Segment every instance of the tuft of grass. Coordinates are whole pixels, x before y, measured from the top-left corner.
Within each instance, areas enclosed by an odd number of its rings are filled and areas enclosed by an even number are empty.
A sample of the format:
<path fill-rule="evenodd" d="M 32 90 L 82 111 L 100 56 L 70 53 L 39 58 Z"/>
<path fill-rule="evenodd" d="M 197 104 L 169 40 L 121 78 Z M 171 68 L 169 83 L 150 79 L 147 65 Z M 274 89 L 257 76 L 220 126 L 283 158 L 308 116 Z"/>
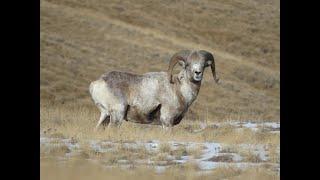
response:
<path fill-rule="evenodd" d="M 186 147 L 184 146 L 180 146 L 176 149 L 171 151 L 170 154 L 173 156 L 177 157 L 179 159 L 182 157 L 180 156 L 185 156 L 189 155 Z"/>
<path fill-rule="evenodd" d="M 229 154 L 224 154 L 226 155 L 220 155 L 212 157 L 209 159 L 208 159 L 209 161 L 218 162 L 233 162 L 233 156 Z"/>
<path fill-rule="evenodd" d="M 258 163 L 263 162 L 263 161 L 258 154 L 253 152 L 249 150 L 247 151 L 241 151 L 240 154 L 243 158 L 244 159 L 241 161 L 246 162 Z"/>
<path fill-rule="evenodd" d="M 280 163 L 280 153 L 278 148 L 277 145 L 271 145 L 273 144 L 269 145 L 269 161 L 275 163 Z"/>
<path fill-rule="evenodd" d="M 166 153 L 171 151 L 171 147 L 169 143 L 161 143 L 159 147 L 159 151 L 163 153 Z"/>
<path fill-rule="evenodd" d="M 220 153 L 237 153 L 239 150 L 239 148 L 235 145 L 224 145 L 220 151 Z"/>
<path fill-rule="evenodd" d="M 57 133 L 59 132 L 51 134 L 50 133 L 49 137 L 54 138 L 65 138 L 65 136 L 61 133 Z"/>
<path fill-rule="evenodd" d="M 43 154 L 41 155 L 57 156 L 63 156 L 67 153 L 71 152 L 69 148 L 67 148 L 69 147 L 63 144 L 55 144 L 48 146 L 44 145 L 40 145 L 40 155 Z"/>
<path fill-rule="evenodd" d="M 159 161 L 163 161 L 161 162 L 166 161 L 168 161 L 168 156 L 171 155 L 167 152 L 163 152 L 155 154 L 155 156 L 152 156 L 150 159 L 150 160 L 158 162 Z"/>
<path fill-rule="evenodd" d="M 187 150 L 187 154 L 193 156 L 193 158 L 198 159 L 202 157 L 200 156 L 204 153 L 202 152 L 204 148 L 203 146 L 199 146 L 201 147 L 196 147 L 188 149 Z"/>

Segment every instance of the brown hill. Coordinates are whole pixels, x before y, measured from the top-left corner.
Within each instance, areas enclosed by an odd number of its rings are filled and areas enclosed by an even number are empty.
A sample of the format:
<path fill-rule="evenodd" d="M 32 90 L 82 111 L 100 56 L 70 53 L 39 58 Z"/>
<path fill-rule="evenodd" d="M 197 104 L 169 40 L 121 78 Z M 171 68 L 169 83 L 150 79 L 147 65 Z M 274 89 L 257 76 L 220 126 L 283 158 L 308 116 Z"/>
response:
<path fill-rule="evenodd" d="M 40 83 L 41 103 L 67 104 L 77 107 L 95 108 L 88 92 L 89 83 L 99 77 L 102 73 L 112 70 L 128 71 L 141 74 L 150 71 L 163 71 L 167 69 L 169 59 L 174 52 L 183 49 L 205 49 L 214 53 L 216 61 L 217 73 L 222 81 L 221 85 L 214 84 L 210 71 L 206 71 L 204 81 L 197 100 L 191 107 L 188 118 L 204 118 L 217 121 L 229 119 L 251 119 L 279 121 L 280 107 L 280 58 L 280 2 L 275 0 L 270 1 L 260 0 L 203 0 L 199 1 L 191 0 L 164 0 L 160 1 L 148 0 L 123 1 L 117 0 L 103 1 L 99 0 L 41 0 L 40 15 L 40 60 Z"/>

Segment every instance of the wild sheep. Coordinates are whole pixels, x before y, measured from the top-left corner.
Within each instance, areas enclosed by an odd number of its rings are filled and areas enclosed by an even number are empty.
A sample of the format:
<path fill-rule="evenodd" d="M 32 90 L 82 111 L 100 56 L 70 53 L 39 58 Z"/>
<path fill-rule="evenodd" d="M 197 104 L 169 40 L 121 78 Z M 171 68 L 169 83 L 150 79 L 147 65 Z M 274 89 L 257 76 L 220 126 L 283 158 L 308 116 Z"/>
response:
<path fill-rule="evenodd" d="M 94 102 L 101 112 L 100 118 L 95 128 L 96 130 L 101 125 L 114 125 L 119 127 L 124 120 L 138 123 L 162 125 L 163 128 L 172 127 L 180 123 L 185 114 L 192 103 L 196 98 L 200 89 L 204 71 L 206 67 L 210 66 L 212 71 L 213 77 L 217 84 L 219 80 L 216 76 L 214 58 L 212 54 L 203 50 L 198 51 L 182 50 L 172 56 L 169 65 L 168 72 L 151 72 L 141 75 L 124 72 L 113 71 L 102 75 L 99 79 L 90 84 L 90 93 Z M 183 68 L 177 76 L 172 75 L 173 68 L 178 62 Z"/>

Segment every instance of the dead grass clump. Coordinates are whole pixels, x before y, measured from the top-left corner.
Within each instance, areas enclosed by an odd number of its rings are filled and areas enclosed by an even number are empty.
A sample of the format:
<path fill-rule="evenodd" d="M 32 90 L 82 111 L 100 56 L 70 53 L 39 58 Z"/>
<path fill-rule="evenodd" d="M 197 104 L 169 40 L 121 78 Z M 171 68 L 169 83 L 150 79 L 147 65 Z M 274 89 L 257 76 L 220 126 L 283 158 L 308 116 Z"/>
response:
<path fill-rule="evenodd" d="M 50 134 L 49 137 L 54 138 L 61 138 L 61 139 L 66 137 L 62 134 L 64 133 L 57 132 L 56 133 Z"/>
<path fill-rule="evenodd" d="M 199 145 L 201 146 L 191 147 L 186 148 L 186 151 L 188 156 L 191 156 L 196 159 L 202 158 L 201 157 L 203 153 L 204 148 L 205 150 L 205 146 L 203 145 Z"/>
<path fill-rule="evenodd" d="M 167 161 L 169 156 L 170 156 L 170 154 L 166 152 L 160 152 L 162 153 L 158 153 L 153 156 L 151 156 L 150 160 L 155 161 Z"/>
<path fill-rule="evenodd" d="M 270 145 L 268 146 L 269 150 L 269 161 L 275 163 L 280 163 L 280 153 L 278 148 L 277 145 Z"/>
<path fill-rule="evenodd" d="M 82 152 L 88 155 L 90 159 L 99 159 L 99 160 L 104 158 L 105 154 L 104 152 L 100 152 L 94 149 L 90 149 L 88 150 L 84 151 L 86 152 Z M 86 156 L 85 154 L 84 156 Z"/>
<path fill-rule="evenodd" d="M 120 156 L 122 156 L 129 160 L 141 159 L 145 159 L 151 155 L 153 154 L 147 150 L 145 146 L 141 145 L 135 147 L 131 147 L 127 145 L 123 144 L 119 144 L 115 152 L 117 154 Z"/>
<path fill-rule="evenodd" d="M 254 144 L 263 144 L 267 143 L 272 144 L 279 144 L 280 142 L 280 136 L 281 135 L 272 133 L 266 132 L 261 131 L 263 130 L 253 131 L 249 128 L 245 128 L 240 131 L 227 133 L 225 136 L 222 136 L 218 137 L 219 141 L 226 143 L 233 144 L 251 143 Z"/>
<path fill-rule="evenodd" d="M 69 147 L 63 144 L 54 144 L 52 145 L 40 145 L 40 155 L 43 154 L 41 155 L 57 156 L 63 156 L 67 153 L 69 153 L 72 151 L 68 148 Z"/>
<path fill-rule="evenodd" d="M 222 139 L 227 136 L 231 136 L 229 135 L 236 133 L 234 127 L 230 125 L 226 125 L 216 129 L 217 128 L 212 128 L 210 127 L 205 129 L 201 135 L 202 137 L 205 141 L 216 140 Z"/>
<path fill-rule="evenodd" d="M 163 153 L 170 152 L 171 151 L 171 147 L 169 143 L 161 143 L 159 147 L 159 151 Z"/>
<path fill-rule="evenodd" d="M 230 154 L 224 154 L 222 155 L 214 156 L 208 159 L 208 161 L 219 162 L 233 162 L 233 156 Z"/>
<path fill-rule="evenodd" d="M 241 161 L 246 162 L 259 163 L 264 161 L 260 158 L 259 154 L 253 152 L 249 150 L 247 151 L 243 150 L 245 151 L 241 151 L 240 154 L 243 158 L 244 159 Z"/>
<path fill-rule="evenodd" d="M 181 146 L 176 149 L 171 151 L 170 150 L 170 155 L 174 156 L 179 159 L 181 159 L 181 156 L 185 156 L 189 155 L 186 147 L 185 146 Z"/>
<path fill-rule="evenodd" d="M 235 145 L 224 145 L 220 151 L 220 153 L 237 153 L 239 151 L 237 146 Z"/>

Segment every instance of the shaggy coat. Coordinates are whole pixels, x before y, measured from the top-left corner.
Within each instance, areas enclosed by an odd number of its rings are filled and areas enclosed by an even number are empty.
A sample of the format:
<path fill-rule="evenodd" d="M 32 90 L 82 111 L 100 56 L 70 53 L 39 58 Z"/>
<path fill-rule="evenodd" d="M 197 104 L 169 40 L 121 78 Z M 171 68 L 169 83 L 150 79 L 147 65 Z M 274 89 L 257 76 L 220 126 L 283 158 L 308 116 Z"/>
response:
<path fill-rule="evenodd" d="M 212 54 L 205 51 L 193 51 L 186 50 L 176 53 L 171 59 L 168 72 L 151 72 L 140 75 L 131 73 L 114 71 L 104 74 L 97 80 L 90 84 L 90 93 L 94 102 L 99 109 L 101 113 L 99 121 L 96 127 L 97 128 L 102 124 L 106 125 L 111 124 L 120 126 L 123 121 L 128 121 L 145 124 L 156 124 L 165 127 L 171 127 L 180 123 L 185 114 L 192 103 L 196 98 L 199 92 L 203 75 L 204 68 L 210 66 L 215 80 L 218 82 L 215 73 L 214 61 Z M 176 76 L 172 76 L 172 70 L 177 62 L 182 66 L 181 72 Z"/>

